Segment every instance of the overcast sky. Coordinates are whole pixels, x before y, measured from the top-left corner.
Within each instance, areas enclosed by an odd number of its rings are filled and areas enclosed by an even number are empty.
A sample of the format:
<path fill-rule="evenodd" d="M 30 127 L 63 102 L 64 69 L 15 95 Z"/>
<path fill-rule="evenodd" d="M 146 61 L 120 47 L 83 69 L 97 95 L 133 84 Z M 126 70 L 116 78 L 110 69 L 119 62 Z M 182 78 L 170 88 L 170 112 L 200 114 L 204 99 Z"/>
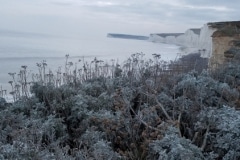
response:
<path fill-rule="evenodd" d="M 236 0 L 0 0 L 0 30 L 9 30 L 29 32 L 40 33 L 68 35 L 104 35 L 109 32 L 135 34 L 147 35 L 150 33 L 173 32 L 184 32 L 186 29 L 191 28 L 201 27 L 205 22 L 239 20 L 240 10 L 240 1 Z"/>

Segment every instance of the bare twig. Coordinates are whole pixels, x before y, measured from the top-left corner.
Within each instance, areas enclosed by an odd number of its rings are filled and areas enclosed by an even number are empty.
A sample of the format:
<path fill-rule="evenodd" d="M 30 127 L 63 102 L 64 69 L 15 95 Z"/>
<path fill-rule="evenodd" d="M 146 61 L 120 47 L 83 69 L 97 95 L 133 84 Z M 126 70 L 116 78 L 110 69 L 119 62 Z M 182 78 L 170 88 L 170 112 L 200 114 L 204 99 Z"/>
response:
<path fill-rule="evenodd" d="M 162 131 L 158 129 L 149 125 L 143 120 L 142 119 L 134 110 L 131 106 L 129 101 L 127 101 L 124 97 L 123 99 L 125 103 L 127 107 L 128 105 L 128 107 L 132 112 L 133 114 L 134 112 L 135 118 L 136 116 L 138 120 L 144 125 L 148 128 L 152 129 L 153 130 L 161 132 Z"/>
<path fill-rule="evenodd" d="M 207 126 L 207 128 L 204 138 L 201 148 L 202 151 L 205 149 L 207 141 L 207 138 L 209 130 L 209 126 Z"/>
<path fill-rule="evenodd" d="M 147 124 L 146 122 L 142 120 L 140 116 L 136 114 L 134 110 L 133 110 L 131 106 L 129 106 L 130 110 L 133 112 L 140 122 L 146 126 L 146 127 L 156 131 L 162 132 L 160 130 Z"/>
<path fill-rule="evenodd" d="M 182 137 L 181 131 L 180 128 L 181 116 L 183 114 L 180 113 L 178 117 L 178 124 L 177 122 L 178 126 L 178 129 L 180 137 Z"/>
<path fill-rule="evenodd" d="M 168 114 L 162 104 L 159 102 L 155 93 L 157 93 L 157 91 L 153 90 L 152 90 L 154 94 L 150 95 L 149 93 L 149 96 L 150 96 L 154 97 L 156 101 L 158 106 L 160 107 L 164 114 L 166 116 L 168 120 L 172 121 L 172 119 Z M 148 94 L 145 94 L 147 95 L 148 95 Z"/>
<path fill-rule="evenodd" d="M 159 107 L 160 107 L 167 118 L 168 120 L 172 121 L 171 117 L 169 116 L 162 104 L 158 101 L 157 96 L 155 96 L 155 99 Z"/>
<path fill-rule="evenodd" d="M 199 132 L 195 132 L 194 136 L 192 140 L 192 142 L 193 144 L 196 140 L 198 136 Z"/>

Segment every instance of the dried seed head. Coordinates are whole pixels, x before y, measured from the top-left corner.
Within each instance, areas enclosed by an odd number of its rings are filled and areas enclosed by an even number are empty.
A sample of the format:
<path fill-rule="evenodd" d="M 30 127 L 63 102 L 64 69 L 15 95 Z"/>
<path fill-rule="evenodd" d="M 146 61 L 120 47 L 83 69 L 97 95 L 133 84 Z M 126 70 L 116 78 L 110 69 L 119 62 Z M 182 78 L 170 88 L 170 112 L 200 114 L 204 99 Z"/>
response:
<path fill-rule="evenodd" d="M 157 135 L 157 139 L 159 140 L 163 138 L 163 136 L 161 135 Z"/>
<path fill-rule="evenodd" d="M 135 147 L 136 149 L 136 146 L 133 142 L 132 144 L 131 142 L 130 147 L 134 149 Z"/>
<path fill-rule="evenodd" d="M 142 137 L 146 137 L 147 135 L 146 131 L 143 131 L 141 135 Z"/>

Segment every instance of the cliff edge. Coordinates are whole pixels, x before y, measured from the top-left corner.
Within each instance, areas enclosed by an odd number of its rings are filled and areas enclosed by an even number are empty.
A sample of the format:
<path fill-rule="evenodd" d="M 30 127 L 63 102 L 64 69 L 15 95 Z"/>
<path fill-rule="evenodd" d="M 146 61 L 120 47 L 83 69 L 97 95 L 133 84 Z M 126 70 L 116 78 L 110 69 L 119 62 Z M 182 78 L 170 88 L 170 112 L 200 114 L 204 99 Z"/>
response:
<path fill-rule="evenodd" d="M 195 28 L 189 29 L 183 33 L 160 33 L 150 34 L 149 41 L 156 42 L 164 43 L 173 44 L 181 46 L 180 48 L 183 55 L 191 53 L 200 53 L 202 57 L 206 58 L 210 58 L 210 65 L 215 66 L 223 63 L 231 57 L 233 57 L 233 53 L 240 51 L 240 21 L 228 21 L 226 22 L 212 22 L 205 24 L 200 28 Z"/>

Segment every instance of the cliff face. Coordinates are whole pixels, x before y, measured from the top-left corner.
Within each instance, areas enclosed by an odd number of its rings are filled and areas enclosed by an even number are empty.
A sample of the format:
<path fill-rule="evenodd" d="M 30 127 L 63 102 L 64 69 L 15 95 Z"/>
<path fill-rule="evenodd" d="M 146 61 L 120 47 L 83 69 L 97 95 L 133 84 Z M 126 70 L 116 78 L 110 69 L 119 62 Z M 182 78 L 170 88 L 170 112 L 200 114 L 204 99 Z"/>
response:
<path fill-rule="evenodd" d="M 212 36 L 211 38 L 212 34 L 217 30 L 213 28 L 208 26 L 206 23 L 201 29 L 201 30 L 199 38 L 199 43 L 198 47 L 200 51 L 201 50 L 202 57 L 209 58 L 212 54 Z"/>
<path fill-rule="evenodd" d="M 235 21 L 231 22 L 223 22 L 209 23 L 208 25 L 217 30 L 212 34 L 212 55 L 210 59 L 210 64 L 212 68 L 214 68 L 223 63 L 234 58 L 234 52 L 236 53 L 240 53 L 240 46 L 238 45 L 240 41 L 240 21 Z"/>
<path fill-rule="evenodd" d="M 161 34 L 151 34 L 149 38 L 150 41 L 157 42 L 172 44 L 174 44 L 182 46 L 181 48 L 182 54 L 196 53 L 200 52 L 202 57 L 209 57 L 211 53 L 212 43 L 212 38 L 211 36 L 212 34 L 215 30 L 212 28 L 208 27 L 208 25 L 204 25 L 203 27 L 198 29 L 199 28 L 193 29 L 189 29 L 184 33 L 179 33 L 175 35 L 173 34 L 175 33 Z"/>
<path fill-rule="evenodd" d="M 151 34 L 149 40 L 155 42 L 174 44 L 182 46 L 181 48 L 182 54 L 197 53 L 201 53 L 201 56 L 205 58 L 210 58 L 210 65 L 215 66 L 224 63 L 229 57 L 233 57 L 232 53 L 227 50 L 234 50 L 234 54 L 238 50 L 240 53 L 240 21 L 231 21 L 229 22 L 216 22 L 205 24 L 202 28 L 198 29 L 188 29 L 185 33 L 179 34 L 170 33 L 164 34 Z"/>
<path fill-rule="evenodd" d="M 232 37 L 213 37 L 213 41 L 212 52 L 213 53 L 210 59 L 211 64 L 210 65 L 215 68 L 216 67 L 219 65 L 224 63 L 225 59 L 224 52 L 225 52 L 231 48 L 231 46 L 229 44 L 230 40 L 231 41 L 235 39 Z"/>
<path fill-rule="evenodd" d="M 151 34 L 149 38 L 150 41 L 157 42 L 173 44 L 185 46 L 194 47 L 198 45 L 198 43 L 197 39 L 199 39 L 199 34 L 198 32 L 194 32 L 194 30 L 201 30 L 199 29 L 190 29 L 183 33 L 174 33 L 156 34 Z"/>
<path fill-rule="evenodd" d="M 156 42 L 162 43 L 177 44 L 176 38 L 179 37 L 179 36 L 185 34 L 183 33 L 162 33 L 160 34 L 150 34 L 149 41 L 155 42 L 158 43 Z"/>

